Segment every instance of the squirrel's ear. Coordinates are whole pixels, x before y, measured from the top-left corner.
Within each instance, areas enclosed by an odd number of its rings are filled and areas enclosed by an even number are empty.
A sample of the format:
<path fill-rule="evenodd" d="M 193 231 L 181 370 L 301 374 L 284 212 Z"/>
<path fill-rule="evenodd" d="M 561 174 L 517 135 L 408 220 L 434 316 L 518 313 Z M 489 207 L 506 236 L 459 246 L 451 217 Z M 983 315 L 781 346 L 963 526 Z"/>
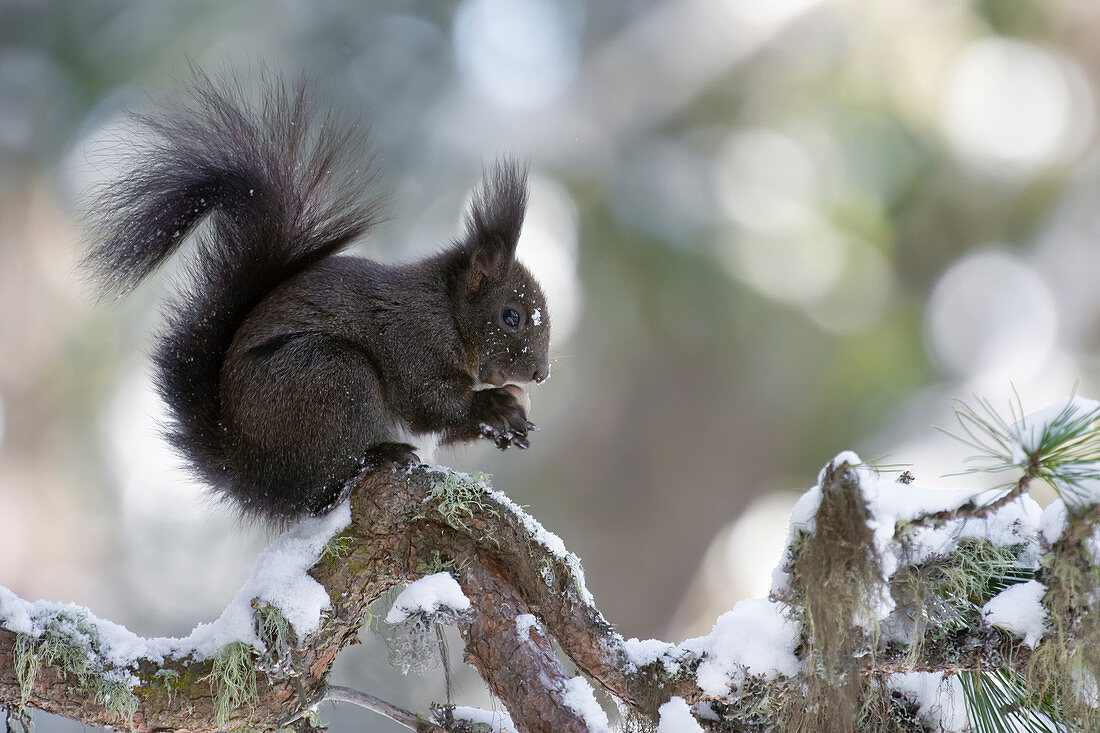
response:
<path fill-rule="evenodd" d="M 467 275 L 467 287 L 474 292 L 484 281 L 501 278 L 512 264 L 525 213 L 527 201 L 527 167 L 506 159 L 500 159 L 487 171 L 480 189 L 475 192 L 466 221 L 465 247 L 469 254 Z"/>

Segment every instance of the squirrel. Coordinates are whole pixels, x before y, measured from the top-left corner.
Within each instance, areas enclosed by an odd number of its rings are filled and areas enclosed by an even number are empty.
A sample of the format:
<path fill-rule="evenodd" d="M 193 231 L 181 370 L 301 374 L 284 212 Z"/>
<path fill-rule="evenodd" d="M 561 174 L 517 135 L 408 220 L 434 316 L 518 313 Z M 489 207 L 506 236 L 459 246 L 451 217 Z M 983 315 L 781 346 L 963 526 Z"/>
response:
<path fill-rule="evenodd" d="M 198 477 L 236 505 L 244 517 L 281 524 L 305 514 L 322 514 L 334 506 L 361 471 L 420 462 L 410 438 L 436 438 L 445 445 L 488 437 L 500 448 L 528 448 L 531 430 L 520 384 L 548 378 L 549 311 L 539 283 L 514 256 L 528 199 L 525 166 L 504 158 L 489 167 L 468 208 L 464 231 L 449 246 L 419 261 L 393 265 L 340 253 L 377 224 L 378 203 L 365 195 L 373 176 L 354 167 L 365 145 L 354 127 L 341 128 L 330 115 L 317 115 L 303 80 L 291 85 L 270 77 L 261 83 L 261 102 L 249 105 L 240 83 L 196 73 L 186 92 L 158 113 L 134 115 L 142 132 L 125 175 L 107 182 L 93 195 L 92 230 L 96 241 L 83 260 L 102 297 L 126 294 L 190 239 L 196 248 L 185 269 L 185 282 L 167 306 L 166 325 L 153 352 L 156 385 L 171 414 L 167 437 Z"/>

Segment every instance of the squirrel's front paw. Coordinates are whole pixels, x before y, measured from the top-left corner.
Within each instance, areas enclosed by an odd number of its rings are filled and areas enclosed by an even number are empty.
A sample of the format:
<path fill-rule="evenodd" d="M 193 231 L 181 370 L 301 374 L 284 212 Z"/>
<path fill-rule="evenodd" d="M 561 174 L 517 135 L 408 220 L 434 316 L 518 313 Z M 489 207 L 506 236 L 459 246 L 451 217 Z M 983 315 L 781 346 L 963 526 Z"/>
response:
<path fill-rule="evenodd" d="M 513 445 L 521 449 L 529 448 L 528 432 L 539 429 L 527 420 L 524 406 L 525 396 L 522 389 L 514 385 L 507 386 L 479 391 L 475 394 L 474 414 L 481 435 L 491 439 L 499 449 L 503 450 Z"/>

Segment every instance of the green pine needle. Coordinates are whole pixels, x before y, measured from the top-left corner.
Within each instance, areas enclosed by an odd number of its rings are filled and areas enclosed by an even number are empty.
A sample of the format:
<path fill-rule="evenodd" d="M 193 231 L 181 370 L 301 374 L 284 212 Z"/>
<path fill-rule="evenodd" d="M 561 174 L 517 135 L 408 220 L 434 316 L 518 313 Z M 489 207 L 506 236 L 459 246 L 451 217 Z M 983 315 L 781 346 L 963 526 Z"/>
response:
<path fill-rule="evenodd" d="M 1032 435 L 1019 398 L 1009 405 L 1009 419 L 1002 417 L 989 401 L 977 398 L 973 407 L 963 402 L 955 402 L 954 411 L 960 430 L 956 432 L 940 430 L 975 449 L 977 455 L 968 460 L 979 464 L 960 473 L 991 472 L 1022 470 L 1032 477 L 1047 482 L 1070 506 L 1091 503 L 1094 492 L 1087 485 L 1100 481 L 1100 408 L 1081 409 L 1071 395 L 1064 407 L 1051 418 L 1031 418 L 1045 420 L 1038 434 Z"/>
<path fill-rule="evenodd" d="M 1057 704 L 1051 698 L 1039 698 L 1028 690 L 1023 677 L 1017 672 L 1007 669 L 977 672 L 963 672 L 959 675 L 973 729 L 977 733 L 1057 733 L 1065 729 L 1056 722 L 1060 717 Z"/>

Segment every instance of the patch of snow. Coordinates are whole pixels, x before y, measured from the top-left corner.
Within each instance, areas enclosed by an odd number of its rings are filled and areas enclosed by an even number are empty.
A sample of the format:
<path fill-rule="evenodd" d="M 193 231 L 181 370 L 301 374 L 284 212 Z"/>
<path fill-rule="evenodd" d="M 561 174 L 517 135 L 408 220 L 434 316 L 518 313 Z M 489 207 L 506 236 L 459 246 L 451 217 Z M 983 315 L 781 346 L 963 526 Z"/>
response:
<path fill-rule="evenodd" d="M 887 539 L 892 536 L 898 522 L 914 518 L 922 514 L 954 509 L 970 500 L 970 496 L 958 500 L 960 492 L 926 489 L 878 481 L 878 500 L 869 506 L 879 526 L 876 532 L 876 545 L 888 566 L 883 569 L 893 573 L 903 560 L 911 565 L 921 562 L 934 554 L 945 554 L 953 551 L 963 538 L 985 538 L 998 547 L 1035 545 L 1042 508 L 1026 493 L 987 516 L 979 518 L 950 520 L 939 525 L 923 527 L 910 534 L 911 546 L 903 559 L 898 552 L 901 548 Z M 916 492 L 917 506 L 901 508 L 895 498 L 886 493 L 894 486 Z M 1004 495 L 1004 490 L 977 492 L 976 503 L 980 505 L 992 502 Z M 942 494 L 955 495 L 948 498 Z"/>
<path fill-rule="evenodd" d="M 689 707 L 685 700 L 681 697 L 673 696 L 669 701 L 661 705 L 658 710 L 660 718 L 656 733 L 704 733 L 704 729 L 693 716 Z"/>
<path fill-rule="evenodd" d="M 1046 630 L 1047 613 L 1040 602 L 1047 589 L 1043 583 L 1035 580 L 1028 581 L 1010 586 L 986 603 L 982 609 L 983 618 L 990 624 L 1004 629 L 1021 639 L 1033 650 Z"/>
<path fill-rule="evenodd" d="M 49 629 L 59 632 L 79 643 L 84 640 L 98 639 L 97 657 L 104 666 L 119 668 L 109 672 L 136 684 L 136 678 L 124 670 L 144 659 L 161 665 L 166 657 L 183 658 L 191 655 L 198 659 L 211 658 L 225 644 L 243 641 L 262 650 L 263 644 L 256 633 L 251 602 L 254 597 L 275 606 L 292 625 L 298 637 L 303 638 L 320 628 L 321 614 L 330 604 L 327 591 L 307 572 L 320 556 L 330 538 L 351 523 L 350 503 L 345 501 L 326 516 L 306 518 L 275 540 L 258 559 L 247 581 L 216 621 L 198 625 L 187 638 L 141 637 L 122 626 L 96 617 L 84 606 L 46 601 L 27 602 L 6 588 L 0 587 L 0 627 L 37 637 Z"/>
<path fill-rule="evenodd" d="M 718 722 L 722 722 L 722 717 L 715 711 L 712 703 L 707 701 L 699 701 L 692 706 L 693 714 L 700 720 L 704 720 Z"/>
<path fill-rule="evenodd" d="M 541 325 L 542 319 L 541 309 L 537 308 L 532 312 L 532 321 L 535 326 Z"/>
<path fill-rule="evenodd" d="M 529 640 L 531 629 L 537 627 L 538 623 L 537 618 L 532 614 L 522 614 L 516 617 L 515 622 L 518 636 L 523 640 Z"/>
<path fill-rule="evenodd" d="M 1043 541 L 1048 545 L 1053 545 L 1063 534 L 1068 524 L 1068 512 L 1065 503 L 1060 499 L 1056 498 L 1043 510 L 1039 525 Z"/>
<path fill-rule="evenodd" d="M 952 553 L 964 538 L 985 538 L 997 547 L 1020 547 L 1019 567 L 1037 568 L 1039 552 L 1037 533 L 1043 513 L 1038 504 L 1028 495 L 1021 496 L 987 516 L 973 519 L 954 519 L 937 524 L 916 526 L 907 531 L 904 544 L 895 539 L 899 524 L 933 513 L 953 510 L 971 501 L 980 506 L 995 501 L 1004 495 L 1004 489 L 979 491 L 929 489 L 888 480 L 879 476 L 853 452 L 845 451 L 833 458 L 832 465 L 847 464 L 851 479 L 857 483 L 868 510 L 868 524 L 879 561 L 881 577 L 875 603 L 867 618 L 861 616 L 853 619 L 854 623 L 870 629 L 888 620 L 897 608 L 889 589 L 889 579 L 903 565 L 918 564 L 933 556 Z M 790 546 L 800 532 L 814 532 L 822 495 L 821 481 L 825 479 L 824 468 L 819 476 L 819 484 L 805 493 L 796 504 L 790 517 L 787 547 L 779 564 L 772 572 L 772 593 L 782 593 L 789 585 Z M 1046 521 L 1051 528 L 1056 520 L 1049 516 Z"/>
<path fill-rule="evenodd" d="M 792 536 L 799 530 L 813 532 L 816 528 L 816 516 L 821 500 L 821 490 L 820 483 L 802 495 L 796 503 L 791 513 L 789 523 L 789 530 Z"/>
<path fill-rule="evenodd" d="M 1100 503 L 1100 478 L 1096 477 L 1100 469 L 1100 464 L 1094 463 L 1079 463 L 1075 464 L 1063 464 L 1058 467 L 1058 475 L 1053 478 L 1060 498 L 1069 506 L 1079 511 L 1084 511 Z"/>
<path fill-rule="evenodd" d="M 566 681 L 563 686 L 563 702 L 582 718 L 588 729 L 594 733 L 610 733 L 611 729 L 606 713 L 599 704 L 595 697 L 593 689 L 588 681 L 583 677 L 578 675 Z"/>
<path fill-rule="evenodd" d="M 194 649 L 204 656 L 212 656 L 224 645 L 238 641 L 245 641 L 260 649 L 263 645 L 256 633 L 251 602 L 255 598 L 275 606 L 292 625 L 298 638 L 303 639 L 320 628 L 321 612 L 330 607 L 330 599 L 324 587 L 307 573 L 321 555 L 329 539 L 351 523 L 350 499 L 346 499 L 325 516 L 303 518 L 297 525 L 281 535 L 260 555 L 245 584 L 214 623 L 197 627 L 188 640 L 194 642 Z"/>
<path fill-rule="evenodd" d="M 966 700 L 962 684 L 956 675 L 946 676 L 939 672 L 910 672 L 890 675 L 887 680 L 887 686 L 901 693 L 918 705 L 920 715 L 937 731 L 944 733 L 961 733 L 970 729 L 970 722 L 967 712 Z"/>
<path fill-rule="evenodd" d="M 493 733 L 518 733 L 507 711 L 494 711 L 466 706 L 454 706 L 452 713 L 454 719 L 464 721 L 489 725 Z"/>
<path fill-rule="evenodd" d="M 579 586 L 578 591 L 581 599 L 587 606 L 595 607 L 594 598 L 587 588 L 583 569 L 577 556 L 567 550 L 565 545 L 559 536 L 547 530 L 533 517 L 526 512 L 503 492 L 488 488 L 487 493 L 496 501 L 508 509 L 521 521 L 531 538 L 540 544 L 553 555 L 565 562 L 576 579 Z"/>
<path fill-rule="evenodd" d="M 621 642 L 629 662 L 635 669 L 643 668 L 659 660 L 663 663 L 665 670 L 671 674 L 675 673 L 679 666 L 672 658 L 677 655 L 677 646 L 655 639 L 640 640 L 635 637 Z"/>
<path fill-rule="evenodd" d="M 972 500 L 979 505 L 992 502 L 1004 495 L 1004 489 L 977 491 L 967 489 L 957 490 L 930 489 L 885 480 L 877 476 L 867 466 L 856 468 L 860 488 L 867 503 L 870 516 L 868 523 L 874 534 L 875 547 L 884 564 L 883 571 L 887 577 L 895 572 L 903 560 L 898 553 L 899 548 L 894 540 L 897 524 L 940 511 L 952 511 Z M 951 552 L 957 546 L 958 540 L 967 537 L 983 537 L 998 546 L 1021 545 L 1033 541 L 1041 512 L 1039 505 L 1026 494 L 984 518 L 951 520 L 935 527 L 920 527 L 909 536 L 912 544 L 904 561 L 915 564 L 934 554 Z"/>
<path fill-rule="evenodd" d="M 841 452 L 834 457 L 832 461 L 820 470 L 817 479 L 817 485 L 820 486 L 824 482 L 826 474 L 830 464 L 836 467 L 846 464 L 850 467 L 854 468 L 864 465 L 862 460 L 856 452 L 849 450 Z"/>
<path fill-rule="evenodd" d="M 794 653 L 800 634 L 799 625 L 785 616 L 786 606 L 766 599 L 751 599 L 738 602 L 733 609 L 720 616 L 709 635 L 685 641 L 679 648 L 705 657 L 698 666 L 697 683 L 707 696 L 722 697 L 728 695 L 730 687 L 741 683 L 747 675 L 756 675 L 771 679 L 781 675 L 791 677 L 799 672 L 802 665 Z"/>
<path fill-rule="evenodd" d="M 431 615 L 445 609 L 461 613 L 470 610 L 470 602 L 455 579 L 447 572 L 440 572 L 420 579 L 408 585 L 398 596 L 386 617 L 386 622 L 392 624 L 400 623 L 417 613 Z"/>

